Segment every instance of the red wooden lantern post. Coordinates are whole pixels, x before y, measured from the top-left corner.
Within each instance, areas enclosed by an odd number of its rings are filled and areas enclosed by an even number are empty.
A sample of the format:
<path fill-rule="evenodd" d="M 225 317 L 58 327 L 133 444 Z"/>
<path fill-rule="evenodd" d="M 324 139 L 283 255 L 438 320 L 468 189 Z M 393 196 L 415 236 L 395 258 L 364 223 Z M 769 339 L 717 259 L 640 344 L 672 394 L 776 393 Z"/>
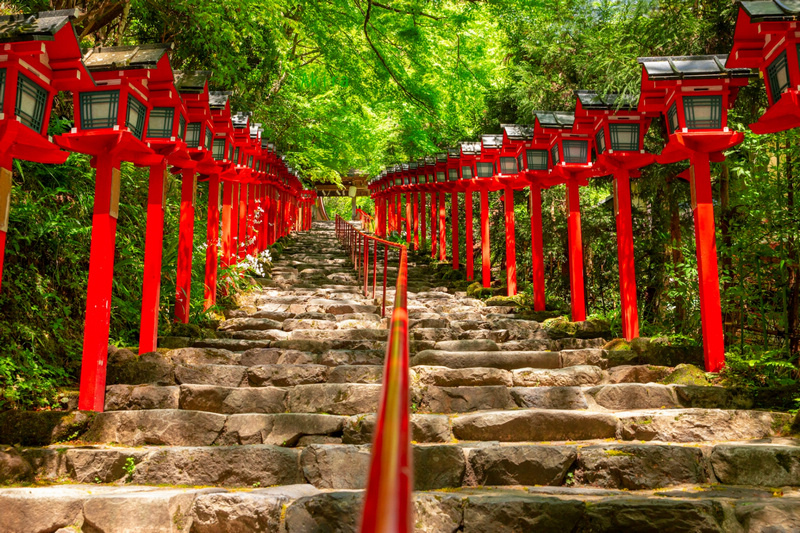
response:
<path fill-rule="evenodd" d="M 462 184 L 459 183 L 460 179 L 460 148 L 449 148 L 447 151 L 447 184 L 445 188 L 451 192 L 451 246 L 452 266 L 453 270 L 458 270 L 460 265 L 459 234 L 459 222 L 458 195 L 459 191 L 463 190 Z"/>
<path fill-rule="evenodd" d="M 628 340 L 638 337 L 639 331 L 631 207 L 630 178 L 642 167 L 655 162 L 655 155 L 644 152 L 644 137 L 651 121 L 651 117 L 636 110 L 638 99 L 621 100 L 615 95 L 600 96 L 594 92 L 578 91 L 577 96 L 576 121 L 591 132 L 594 138 L 598 164 L 614 174 L 614 211 L 616 220 L 623 336 Z"/>
<path fill-rule="evenodd" d="M 160 61 L 158 68 L 151 71 L 149 81 L 151 111 L 145 138 L 151 149 L 161 156 L 157 163 L 150 165 L 147 217 L 139 349 L 140 354 L 156 351 L 161 287 L 164 222 L 167 168 L 194 169 L 197 164 L 190 156 L 184 139 L 188 113 L 176 86 L 174 74 L 165 55 Z"/>
<path fill-rule="evenodd" d="M 218 173 L 220 168 L 213 159 L 211 148 L 214 136 L 213 123 L 209 103 L 208 80 L 212 74 L 208 71 L 176 72 L 176 84 L 187 109 L 188 117 L 185 140 L 191 157 L 196 163 L 196 168 L 186 167 L 181 170 L 181 205 L 179 219 L 179 228 L 176 289 L 175 321 L 188 324 L 190 312 L 190 302 L 195 210 L 197 174 L 209 175 Z"/>
<path fill-rule="evenodd" d="M 82 84 L 92 85 L 91 78 L 81 60 L 81 51 L 70 21 L 77 15 L 76 9 L 25 15 L 0 16 L 3 32 L 0 59 L 0 112 L 0 190 L 0 284 L 1 288 L 6 236 L 9 222 L 13 159 L 59 164 L 66 160 L 68 153 L 60 150 L 46 135 L 54 96 L 57 91 L 73 89 Z"/>
<path fill-rule="evenodd" d="M 446 209 L 445 205 L 446 201 L 447 165 L 447 153 L 438 153 L 435 157 L 436 161 L 435 168 L 435 189 L 438 194 L 438 204 L 437 208 L 438 218 L 437 222 L 438 236 L 438 257 L 439 261 L 446 261 L 447 248 L 446 245 Z"/>
<path fill-rule="evenodd" d="M 466 269 L 466 279 L 471 282 L 474 278 L 474 247 L 473 224 L 473 205 L 474 179 L 476 175 L 476 162 L 481 152 L 481 144 L 474 142 L 460 144 L 460 177 L 463 189 L 465 192 L 465 218 L 466 228 L 465 241 Z"/>
<path fill-rule="evenodd" d="M 488 214 L 489 206 L 488 192 L 498 185 L 493 179 L 495 166 L 502 144 L 502 135 L 483 135 L 481 142 L 481 153 L 476 162 L 476 175 L 475 182 L 480 192 L 481 204 L 480 210 L 482 258 L 482 280 L 484 288 L 489 288 L 491 284 L 490 234 Z"/>
<path fill-rule="evenodd" d="M 544 311 L 546 307 L 545 274 L 543 250 L 542 215 L 542 190 L 557 182 L 559 178 L 554 175 L 550 159 L 551 155 L 552 135 L 544 131 L 541 125 L 537 123 L 532 131 L 532 139 L 524 147 L 518 156 L 518 165 L 522 175 L 528 181 L 529 189 L 531 236 L 532 270 L 532 283 L 535 311 Z"/>
<path fill-rule="evenodd" d="M 413 241 L 412 228 L 412 218 L 413 216 L 411 199 L 412 191 L 411 181 L 412 177 L 416 175 L 416 168 L 417 164 L 414 162 L 410 162 L 402 165 L 402 189 L 405 193 L 405 212 L 406 241 L 408 246 L 410 247 Z"/>
<path fill-rule="evenodd" d="M 568 227 L 568 249 L 571 295 L 571 317 L 573 321 L 585 321 L 586 315 L 583 254 L 579 187 L 587 184 L 587 178 L 603 174 L 602 169 L 591 162 L 592 140 L 590 133 L 574 129 L 575 118 L 573 114 L 554 112 L 536 112 L 536 126 L 546 133 L 550 133 L 553 143 L 551 147 L 551 163 L 554 169 L 554 173 L 567 187 Z"/>
<path fill-rule="evenodd" d="M 430 225 L 431 257 L 436 257 L 437 249 L 437 239 L 438 233 L 437 229 L 438 213 L 438 196 L 435 183 L 436 159 L 432 156 L 426 156 L 424 169 L 425 177 L 425 184 L 424 191 L 431 193 L 430 214 L 423 212 L 423 217 L 430 216 Z"/>
<path fill-rule="evenodd" d="M 132 161 L 142 165 L 158 164 L 163 156 L 157 156 L 142 139 L 146 128 L 149 111 L 149 91 L 147 83 L 151 70 L 158 68 L 159 62 L 166 55 L 167 47 L 162 45 L 145 46 L 91 49 L 84 57 L 84 62 L 93 75 L 96 86 L 85 85 L 74 92 L 75 128 L 57 138 L 58 144 L 70 150 L 92 155 L 96 174 L 96 185 L 88 284 L 79 409 L 102 411 L 104 406 L 105 383 L 115 242 L 120 190 L 120 166 L 122 161 Z"/>
<path fill-rule="evenodd" d="M 765 82 L 769 105 L 765 113 L 749 128 L 755 133 L 760 134 L 780 132 L 800 126 L 800 61 L 798 56 L 800 7 L 794 2 L 766 0 L 740 2 L 735 30 L 733 47 L 724 65 L 729 69 L 738 68 L 759 69 Z"/>
<path fill-rule="evenodd" d="M 692 204 L 694 214 L 705 363 L 706 371 L 717 372 L 724 366 L 724 345 L 712 194 L 710 175 L 710 161 L 724 159 L 722 152 L 743 141 L 743 133 L 730 131 L 727 127 L 727 110 L 732 107 L 739 88 L 747 84 L 751 72 L 747 69 L 727 69 L 723 66 L 728 57 L 724 56 L 667 57 L 639 58 L 643 68 L 639 111 L 664 113 L 669 136 L 668 142 L 657 161 L 663 164 L 689 159 L 691 164 L 690 177 Z"/>
<path fill-rule="evenodd" d="M 413 210 L 413 242 L 414 250 L 419 250 L 420 246 L 420 193 L 419 193 L 421 181 L 420 180 L 423 176 L 420 175 L 420 161 L 414 163 L 414 172 L 411 177 Z M 424 159 L 422 162 L 424 168 Z"/>

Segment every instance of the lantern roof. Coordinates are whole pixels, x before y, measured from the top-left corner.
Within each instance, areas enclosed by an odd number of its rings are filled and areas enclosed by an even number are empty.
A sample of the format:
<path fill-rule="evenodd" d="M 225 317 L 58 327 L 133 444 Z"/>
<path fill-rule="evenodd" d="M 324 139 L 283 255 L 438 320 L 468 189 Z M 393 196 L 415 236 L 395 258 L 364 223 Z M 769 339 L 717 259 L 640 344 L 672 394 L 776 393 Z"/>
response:
<path fill-rule="evenodd" d="M 209 107 L 213 110 L 221 110 L 225 109 L 228 103 L 229 99 L 232 94 L 232 91 L 209 91 Z"/>
<path fill-rule="evenodd" d="M 502 147 L 502 143 L 503 137 L 501 134 L 492 134 L 490 135 L 484 135 L 481 137 L 482 141 L 482 149 L 498 149 Z"/>
<path fill-rule="evenodd" d="M 412 161 L 408 163 L 408 166 L 409 170 L 415 170 L 419 167 L 418 166 L 417 162 Z"/>
<path fill-rule="evenodd" d="M 750 69 L 728 69 L 724 66 L 728 56 L 724 54 L 719 55 L 682 56 L 652 57 L 641 57 L 636 60 L 642 65 L 650 80 L 674 80 L 698 78 L 703 79 L 734 78 L 750 77 L 751 73 Z"/>
<path fill-rule="evenodd" d="M 261 134 L 263 131 L 262 124 L 260 123 L 255 123 L 250 125 L 250 138 L 253 140 L 260 139 Z"/>
<path fill-rule="evenodd" d="M 53 41 L 56 33 L 69 23 L 71 19 L 78 17 L 80 13 L 77 8 L 52 11 L 43 11 L 36 14 L 24 14 L 0 16 L 0 42 L 41 41 Z"/>
<path fill-rule="evenodd" d="M 633 95 L 622 95 L 614 93 L 600 94 L 594 91 L 579 90 L 574 92 L 582 108 L 586 109 L 609 110 L 634 110 L 638 107 L 639 94 Z"/>
<path fill-rule="evenodd" d="M 88 50 L 83 57 L 84 63 L 89 70 L 95 72 L 121 70 L 150 69 L 156 68 L 161 59 L 174 46 L 170 44 L 147 44 L 149 45 L 103 47 L 99 47 Z"/>
<path fill-rule="evenodd" d="M 509 140 L 513 140 L 524 141 L 533 139 L 533 129 L 531 126 L 512 124 L 501 124 L 501 128 L 504 130 L 504 134 L 508 137 Z"/>
<path fill-rule="evenodd" d="M 460 145 L 462 154 L 469 155 L 479 155 L 481 152 L 481 142 L 461 142 Z"/>
<path fill-rule="evenodd" d="M 535 111 L 534 114 L 537 121 L 542 128 L 572 129 L 575 119 L 574 113 L 559 112 L 555 111 Z"/>
<path fill-rule="evenodd" d="M 447 161 L 447 154 L 446 152 L 436 153 L 436 161 L 440 163 L 443 163 Z"/>
<path fill-rule="evenodd" d="M 405 163 L 404 163 L 400 165 L 403 172 L 409 170 L 409 164 Z"/>
<path fill-rule="evenodd" d="M 432 156 L 426 156 L 425 159 L 426 166 L 435 165 L 436 161 L 436 158 Z"/>
<path fill-rule="evenodd" d="M 746 1 L 740 2 L 740 6 L 750 17 L 751 21 L 755 22 L 768 21 L 788 21 L 800 19 L 800 1 L 796 0 L 761 0 L 757 1 Z"/>
<path fill-rule="evenodd" d="M 249 121 L 251 113 L 249 112 L 245 113 L 241 112 L 236 112 L 232 117 L 233 127 L 238 129 L 249 128 Z"/>
<path fill-rule="evenodd" d="M 197 94 L 203 93 L 206 89 L 208 81 L 212 75 L 212 71 L 201 71 L 175 71 L 175 84 L 180 93 Z"/>
<path fill-rule="evenodd" d="M 451 159 L 458 159 L 461 157 L 461 153 L 460 148 L 449 148 L 447 149 L 448 157 Z"/>

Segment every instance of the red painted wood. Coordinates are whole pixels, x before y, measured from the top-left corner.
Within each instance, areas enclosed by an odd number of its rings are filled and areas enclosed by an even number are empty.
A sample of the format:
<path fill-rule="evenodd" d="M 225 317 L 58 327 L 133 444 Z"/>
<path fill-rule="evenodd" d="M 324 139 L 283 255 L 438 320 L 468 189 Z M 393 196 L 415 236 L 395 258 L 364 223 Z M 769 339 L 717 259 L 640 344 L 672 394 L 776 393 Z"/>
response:
<path fill-rule="evenodd" d="M 545 287 L 545 273 L 543 253 L 542 207 L 541 192 L 541 187 L 534 185 L 530 185 L 531 217 L 532 267 L 532 280 L 534 303 L 534 309 L 537 311 L 544 311 L 546 306 Z"/>
<path fill-rule="evenodd" d="M 585 321 L 586 317 L 583 269 L 583 262 L 579 184 L 574 180 L 570 180 L 567 184 L 569 264 L 571 296 L 571 307 L 572 321 Z"/>
<path fill-rule="evenodd" d="M 216 304 L 216 299 L 218 272 L 218 250 L 220 215 L 220 178 L 218 174 L 210 176 L 209 181 L 207 228 L 207 240 L 204 296 L 205 300 L 203 309 L 207 310 Z"/>
<path fill-rule="evenodd" d="M 246 223 L 246 243 L 247 241 L 246 249 L 248 255 L 255 255 L 256 249 L 256 227 L 254 222 L 255 218 L 255 196 L 256 184 L 249 184 L 247 188 L 248 192 Z"/>
<path fill-rule="evenodd" d="M 414 250 L 419 250 L 420 245 L 419 236 L 419 195 L 416 191 L 412 194 L 413 202 L 413 244 Z"/>
<path fill-rule="evenodd" d="M 160 164 L 151 166 L 149 170 L 149 181 L 143 279 L 142 301 L 140 330 L 139 355 L 155 351 L 157 347 L 157 341 L 162 265 L 164 225 L 164 198 L 167 168 L 165 161 Z"/>
<path fill-rule="evenodd" d="M 406 240 L 409 247 L 413 241 L 412 228 L 412 210 L 411 193 L 407 191 L 405 200 L 406 200 L 405 208 L 406 222 Z"/>
<path fill-rule="evenodd" d="M 431 257 L 436 257 L 437 253 L 437 244 L 438 246 L 437 237 L 438 233 L 437 229 L 438 215 L 437 217 L 438 205 L 438 193 L 431 193 L 431 208 L 430 212 L 431 232 Z"/>
<path fill-rule="evenodd" d="M 623 335 L 627 340 L 631 340 L 639 336 L 639 329 L 635 272 L 631 206 L 630 173 L 626 170 L 618 170 L 615 174 L 615 212 L 617 235 L 622 323 Z"/>
<path fill-rule="evenodd" d="M 488 190 L 481 189 L 480 194 L 481 204 L 480 208 L 481 234 L 482 260 L 482 283 L 485 288 L 491 287 L 491 270 L 490 247 L 490 238 L 488 214 L 489 207 L 488 196 Z"/>
<path fill-rule="evenodd" d="M 176 282 L 176 302 L 175 315 L 178 322 L 185 323 L 189 322 L 192 261 L 195 208 L 195 196 L 196 182 L 194 170 L 190 169 L 182 171 L 181 198 L 181 203 L 179 219 L 179 235 Z"/>
<path fill-rule="evenodd" d="M 420 195 L 421 206 L 420 207 L 421 238 L 421 244 L 424 249 L 427 241 L 426 228 L 427 213 L 426 210 L 426 199 L 427 193 L 423 192 Z"/>
<path fill-rule="evenodd" d="M 97 157 L 95 196 L 92 223 L 92 231 L 86 309 L 79 401 L 79 410 L 103 412 L 104 402 L 109 332 L 110 314 L 117 220 L 112 208 L 112 176 L 114 171 L 119 171 L 120 162 L 104 154 Z"/>
<path fill-rule="evenodd" d="M 691 168 L 690 181 L 695 227 L 696 249 L 698 268 L 701 315 L 704 344 L 705 371 L 718 372 L 723 368 L 725 363 L 723 330 L 721 308 L 713 204 L 711 184 L 709 155 L 704 153 L 694 153 L 691 158 Z"/>
<path fill-rule="evenodd" d="M 248 226 L 247 222 L 248 206 L 248 184 L 240 184 L 239 190 L 238 223 L 237 254 L 237 258 L 244 258 L 247 254 L 247 238 Z"/>
<path fill-rule="evenodd" d="M 233 214 L 234 194 L 235 184 L 226 181 L 222 185 L 223 189 L 222 204 L 222 255 L 221 260 L 223 268 L 227 268 L 231 264 L 234 253 L 234 243 L 233 239 L 234 231 L 233 227 L 234 219 Z"/>
<path fill-rule="evenodd" d="M 459 264 L 459 227 L 458 204 L 458 193 L 454 191 L 451 195 L 451 240 L 452 266 L 454 270 L 458 270 L 460 265 Z"/>
<path fill-rule="evenodd" d="M 439 193 L 439 204 L 438 208 L 439 216 L 438 224 L 439 232 L 439 261 L 446 261 L 446 222 L 445 193 Z"/>
<path fill-rule="evenodd" d="M 465 241 L 466 269 L 466 276 L 468 281 L 472 281 L 474 277 L 474 248 L 473 225 L 473 204 L 472 191 L 468 190 L 465 194 L 465 216 L 466 230 Z"/>
<path fill-rule="evenodd" d="M 517 285 L 516 272 L 517 268 L 516 259 L 515 226 L 513 189 L 506 186 L 504 194 L 505 217 L 506 237 L 506 262 L 507 284 L 507 293 L 509 297 L 517 294 Z"/>

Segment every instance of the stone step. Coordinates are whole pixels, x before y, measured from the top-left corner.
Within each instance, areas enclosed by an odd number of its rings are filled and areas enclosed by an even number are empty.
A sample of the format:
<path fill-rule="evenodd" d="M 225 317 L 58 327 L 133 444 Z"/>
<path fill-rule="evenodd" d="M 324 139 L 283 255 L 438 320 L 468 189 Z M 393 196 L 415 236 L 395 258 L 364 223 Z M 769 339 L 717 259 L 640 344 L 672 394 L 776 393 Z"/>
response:
<path fill-rule="evenodd" d="M 679 531 L 733 533 L 800 530 L 800 495 L 797 490 L 784 490 L 778 498 L 772 490 L 726 486 L 688 485 L 679 489 L 630 491 L 568 487 L 473 488 L 454 492 L 423 491 L 414 493 L 414 531 L 425 533 L 456 531 L 467 533 L 541 531 L 588 533 L 650 532 Z M 296 485 L 245 490 L 205 489 L 178 489 L 136 486 L 71 485 L 56 487 L 12 488 L 0 490 L 0 507 L 4 520 L 0 527 L 3 533 L 30 533 L 79 527 L 84 531 L 145 531 L 156 533 L 241 531 L 294 533 L 316 531 L 357 532 L 364 491 L 321 490 L 309 485 Z"/>
<path fill-rule="evenodd" d="M 781 443 L 748 443 L 671 445 L 650 443 L 512 444 L 433 444 L 412 446 L 416 491 L 467 486 L 567 485 L 634 490 L 663 488 L 686 484 L 716 483 L 769 487 L 800 486 L 800 448 L 795 441 L 786 439 Z M 30 448 L 22 451 L 22 456 L 33 465 L 35 475 L 41 480 L 67 479 L 79 483 L 132 483 L 142 485 L 196 485 L 238 487 L 285 485 L 307 483 L 319 488 L 362 489 L 366 486 L 371 445 L 321 444 L 306 436 L 305 448 L 290 448 L 273 445 L 249 445 L 194 447 L 146 447 L 131 448 L 102 446 Z"/>
<path fill-rule="evenodd" d="M 460 351 L 426 350 L 420 351 L 410 359 L 410 366 L 440 366 L 452 368 L 496 368 L 510 370 L 528 368 L 551 369 L 565 368 L 578 365 L 593 365 L 602 367 L 606 366 L 605 351 L 597 349 L 582 349 L 578 350 L 548 351 Z"/>
<path fill-rule="evenodd" d="M 758 439 L 788 434 L 791 414 L 756 411 L 691 408 L 602 412 L 526 409 L 482 412 L 450 415 L 412 414 L 412 440 L 421 443 L 468 441 L 531 442 L 556 441 L 586 441 L 596 439 L 619 439 L 625 441 L 701 442 Z M 344 444 L 366 444 L 371 442 L 374 420 L 374 414 L 343 415 L 324 413 L 270 413 L 222 414 L 204 411 L 177 409 L 146 409 L 98 413 L 87 431 L 78 438 L 88 443 L 116 443 L 130 446 L 153 445 L 208 446 L 214 444 L 272 444 L 293 446 L 305 435 L 341 437 Z M 359 402 L 377 401 L 377 392 L 374 399 L 358 395 L 345 402 L 339 402 L 341 412 L 346 412 Z M 292 399 L 297 404 L 319 402 L 318 398 L 310 398 L 311 385 Z"/>

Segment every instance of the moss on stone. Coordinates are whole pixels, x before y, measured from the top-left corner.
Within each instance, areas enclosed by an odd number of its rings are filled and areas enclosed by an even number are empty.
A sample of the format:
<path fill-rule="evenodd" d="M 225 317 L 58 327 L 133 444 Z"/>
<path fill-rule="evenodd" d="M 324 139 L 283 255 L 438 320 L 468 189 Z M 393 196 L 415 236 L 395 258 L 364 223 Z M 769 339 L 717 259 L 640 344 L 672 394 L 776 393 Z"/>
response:
<path fill-rule="evenodd" d="M 610 351 L 614 351 L 629 350 L 631 349 L 630 343 L 623 339 L 617 338 L 619 339 L 614 339 L 610 341 L 603 346 L 603 349 Z"/>
<path fill-rule="evenodd" d="M 499 296 L 493 296 L 486 301 L 486 306 L 503 306 L 516 307 L 521 304 L 521 295 L 511 296 Z"/>
<path fill-rule="evenodd" d="M 666 384 L 690 385 L 703 386 L 711 386 L 711 384 L 706 377 L 704 371 L 694 365 L 688 364 L 681 364 L 674 368 L 676 369 L 659 383 Z"/>

